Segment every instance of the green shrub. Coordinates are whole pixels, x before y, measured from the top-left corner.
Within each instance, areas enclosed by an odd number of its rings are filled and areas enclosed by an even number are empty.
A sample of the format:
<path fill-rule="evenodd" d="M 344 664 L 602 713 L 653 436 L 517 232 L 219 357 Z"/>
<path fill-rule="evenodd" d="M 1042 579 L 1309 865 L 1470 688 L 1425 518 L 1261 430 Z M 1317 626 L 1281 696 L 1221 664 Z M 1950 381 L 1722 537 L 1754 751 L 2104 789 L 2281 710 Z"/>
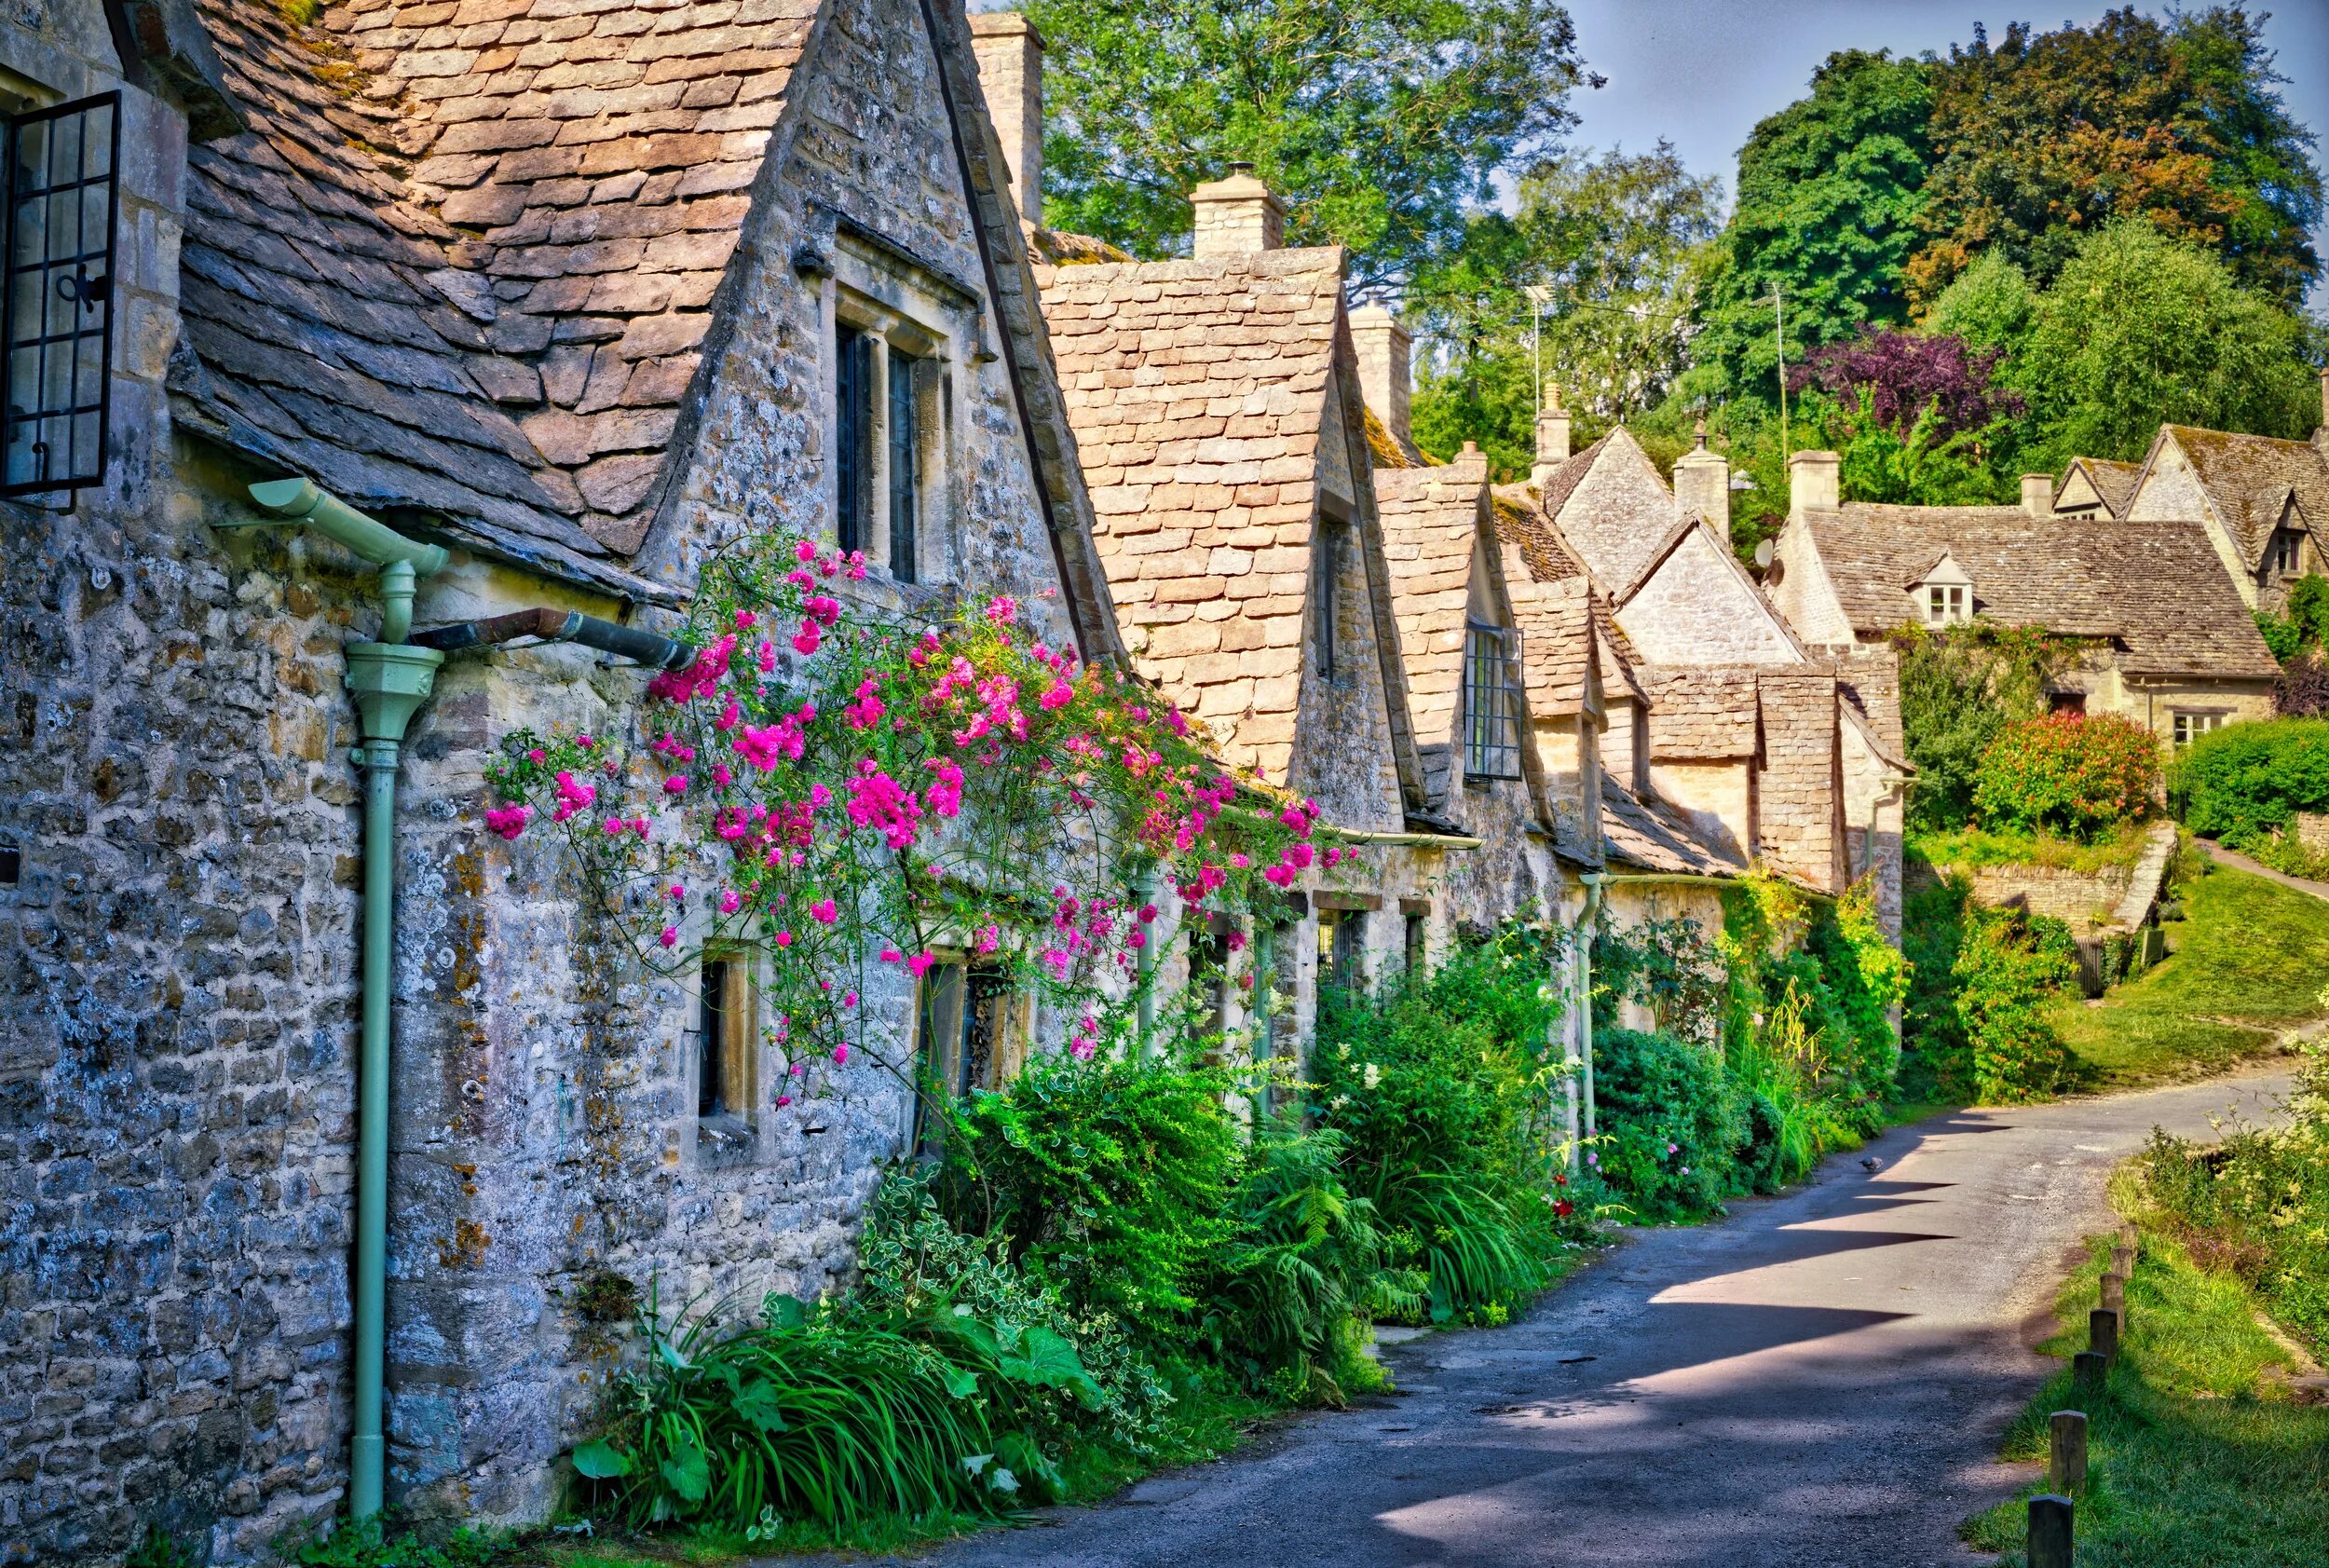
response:
<path fill-rule="evenodd" d="M 2068 1049 L 2048 1016 L 2048 1002 L 2077 978 L 2076 945 L 2065 923 L 2016 907 L 1991 909 L 1968 904 L 1964 911 L 1958 950 L 1951 971 L 1954 985 L 1955 1038 L 1963 1040 L 1964 1057 L 1944 1064 L 1943 1078 L 1986 1102 L 2018 1102 L 2045 1098 L 2057 1088 L 2068 1066 Z"/>
<path fill-rule="evenodd" d="M 1622 1195 L 1638 1217 L 1650 1220 L 1688 1219 L 1716 1212 L 1738 1178 L 1734 1154 L 1750 1139 L 1743 1092 L 1729 1082 L 1713 1050 L 1663 1034 L 1613 1029 L 1597 1033 L 1594 1044 L 1599 1146 L 1595 1151 L 1598 1174 Z"/>
<path fill-rule="evenodd" d="M 1342 1404 L 1347 1393 L 1381 1386 L 1382 1372 L 1362 1348 L 1374 1316 L 1412 1314 L 1419 1301 L 1416 1289 L 1387 1268 L 1387 1247 L 1370 1201 L 1349 1193 L 1341 1171 L 1347 1140 L 1332 1130 L 1305 1134 L 1295 1120 L 1280 1118 L 1260 1125 L 1230 1202 L 1231 1237 L 1221 1249 L 1205 1296 L 1207 1338 L 1215 1357 L 1238 1371 L 1248 1384 L 1297 1403 Z"/>
<path fill-rule="evenodd" d="M 1354 1190 L 1372 1202 L 1396 1265 L 1423 1271 L 1432 1320 L 1498 1321 L 1545 1284 L 1560 1217 L 1552 1207 L 1550 1108 L 1556 1078 L 1545 1043 L 1554 1015 L 1547 981 L 1552 956 L 1542 937 L 1514 929 L 1487 943 L 1460 947 L 1438 969 L 1404 983 L 1381 1002 L 1329 994 L 1321 1002 L 1312 1104 L 1319 1125 L 1348 1138 L 1344 1168 Z"/>
<path fill-rule="evenodd" d="M 2227 726 L 2200 738 L 2179 754 L 2171 773 L 2172 802 L 2190 830 L 2242 850 L 2290 825 L 2297 812 L 2329 811 L 2329 719 L 2278 719 Z"/>
<path fill-rule="evenodd" d="M 1229 1072 L 1159 1057 L 1120 1058 L 1105 1053 L 1088 1063 L 1049 1055 L 1032 1059 L 1004 1093 L 979 1093 L 957 1110 L 947 1139 L 941 1204 L 950 1220 L 966 1233 L 1006 1236 L 1011 1258 L 1082 1318 L 1108 1315 L 1147 1347 L 1181 1341 L 1200 1303 L 1193 1292 L 1230 1230 L 1223 1209 L 1239 1161 L 1239 1131 L 1226 1107 L 1236 1084 Z"/>
<path fill-rule="evenodd" d="M 681 1521 L 745 1530 L 770 1517 L 847 1532 L 879 1519 L 995 1513 L 1014 1502 L 1025 1479 L 1040 1483 L 1050 1466 L 1029 1438 L 1014 1428 L 1012 1374 L 1033 1382 L 1083 1375 L 1071 1352 L 1050 1335 L 1006 1374 L 999 1348 L 982 1357 L 964 1336 L 946 1354 L 892 1327 L 810 1313 L 789 1297 L 770 1296 L 756 1322 L 729 1329 L 711 1312 L 663 1324 L 651 1299 L 639 1320 L 648 1355 L 620 1382 L 618 1412 L 606 1435 L 574 1451 L 573 1461 L 588 1490 L 632 1527 Z"/>
<path fill-rule="evenodd" d="M 2032 830 L 2052 830 L 2085 841 L 2145 814 L 2152 806 L 2159 780 L 2159 743 L 2150 731 L 2122 717 L 2063 713 L 2006 726 L 1983 753 L 1974 788 L 1974 806 L 1985 825 Z"/>
<path fill-rule="evenodd" d="M 961 1313 L 1007 1332 L 1041 1328 L 1071 1342 L 1100 1396 L 1096 1403 L 1069 1388 L 1032 1401 L 1028 1414 L 1044 1440 L 1064 1443 L 1084 1433 L 1105 1437 L 1133 1455 L 1151 1452 L 1173 1399 L 1156 1369 L 1136 1349 L 1119 1324 L 1106 1314 L 1078 1316 L 1052 1290 L 1011 1262 L 1005 1237 L 965 1235 L 944 1219 L 924 1175 L 899 1168 L 887 1174 L 867 1220 L 858 1253 L 861 1277 L 845 1308 L 850 1316 L 870 1321 L 912 1324 L 939 1315 Z"/>
<path fill-rule="evenodd" d="M 2046 713 L 2048 685 L 2068 661 L 2064 646 L 2036 632 L 1980 621 L 1941 633 L 1908 626 L 1893 635 L 1900 661 L 1900 702 L 1905 745 L 1917 773 L 1909 789 L 1906 814 L 1910 828 L 1929 831 L 1962 827 L 1973 812 L 1975 783 L 1981 760 L 2003 727 Z"/>

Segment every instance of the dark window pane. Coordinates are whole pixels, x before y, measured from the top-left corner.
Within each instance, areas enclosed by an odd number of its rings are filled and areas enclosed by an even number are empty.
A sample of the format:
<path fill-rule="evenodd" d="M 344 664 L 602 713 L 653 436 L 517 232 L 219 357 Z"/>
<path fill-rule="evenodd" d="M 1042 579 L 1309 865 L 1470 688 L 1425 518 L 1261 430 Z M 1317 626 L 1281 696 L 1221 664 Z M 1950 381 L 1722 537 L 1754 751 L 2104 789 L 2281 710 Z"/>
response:
<path fill-rule="evenodd" d="M 920 437 L 916 375 L 919 361 L 892 348 L 889 359 L 889 503 L 890 563 L 893 576 L 900 581 L 917 581 Z"/>
<path fill-rule="evenodd" d="M 1345 525 L 1331 517 L 1322 517 L 1319 526 L 1317 555 L 1318 586 L 1315 622 L 1316 660 L 1320 674 L 1331 677 L 1336 674 L 1336 645 L 1339 634 L 1339 593 Z"/>
<path fill-rule="evenodd" d="M 837 415 L 837 539 L 843 552 L 863 550 L 870 532 L 873 410 L 873 338 L 845 325 L 838 333 L 836 377 Z"/>
<path fill-rule="evenodd" d="M 728 1017 L 729 961 L 724 960 L 706 960 L 701 968 L 701 1018 L 698 1112 L 702 1118 L 736 1109 L 724 1104 L 729 1054 L 732 1049 L 732 1021 Z"/>
<path fill-rule="evenodd" d="M 107 95 L 14 118 L 8 123 L 7 280 L 0 297 L 0 340 L 6 344 L 6 396 L 0 406 L 0 493 L 35 493 L 99 483 L 103 479 L 108 415 L 117 95 Z"/>

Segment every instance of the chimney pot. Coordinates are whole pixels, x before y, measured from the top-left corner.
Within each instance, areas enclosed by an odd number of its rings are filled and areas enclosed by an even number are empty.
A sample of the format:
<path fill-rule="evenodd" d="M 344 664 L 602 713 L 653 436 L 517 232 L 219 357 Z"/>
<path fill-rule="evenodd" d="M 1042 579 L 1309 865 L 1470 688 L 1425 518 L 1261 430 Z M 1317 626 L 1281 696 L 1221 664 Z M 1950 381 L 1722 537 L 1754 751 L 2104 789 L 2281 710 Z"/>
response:
<path fill-rule="evenodd" d="M 1676 499 L 1687 509 L 1706 517 L 1721 535 L 1728 537 L 1730 523 L 1730 466 L 1726 457 L 1707 448 L 1704 417 L 1696 423 L 1694 448 L 1675 462 L 1671 483 Z"/>
<path fill-rule="evenodd" d="M 1251 163 L 1232 163 L 1228 178 L 1196 186 L 1189 197 L 1194 208 L 1192 255 L 1198 259 L 1226 258 L 1278 249 L 1283 245 L 1284 208 L 1262 182 L 1253 176 Z"/>
<path fill-rule="evenodd" d="M 2054 482 L 2051 473 L 2024 473 L 2021 479 L 2023 509 L 2032 518 L 2050 518 L 2054 515 Z"/>
<path fill-rule="evenodd" d="M 1809 511 L 1836 511 L 1840 505 L 1840 457 L 1836 452 L 1813 450 L 1796 452 L 1789 458 L 1790 516 L 1796 516 Z"/>
<path fill-rule="evenodd" d="M 1561 404 L 1558 385 L 1549 380 L 1545 383 L 1543 405 L 1537 418 L 1535 433 L 1535 458 L 1532 470 L 1532 482 L 1541 488 L 1546 484 L 1553 470 L 1570 458 L 1570 414 Z"/>
<path fill-rule="evenodd" d="M 1029 226 L 1042 227 L 1042 60 L 1045 46 L 1038 30 L 1017 12 L 983 12 L 970 16 L 973 43 L 982 90 L 1001 145 L 1021 218 Z"/>
<path fill-rule="evenodd" d="M 1410 448 L 1411 335 L 1392 311 L 1377 303 L 1354 309 L 1349 318 L 1364 400 L 1397 445 Z"/>

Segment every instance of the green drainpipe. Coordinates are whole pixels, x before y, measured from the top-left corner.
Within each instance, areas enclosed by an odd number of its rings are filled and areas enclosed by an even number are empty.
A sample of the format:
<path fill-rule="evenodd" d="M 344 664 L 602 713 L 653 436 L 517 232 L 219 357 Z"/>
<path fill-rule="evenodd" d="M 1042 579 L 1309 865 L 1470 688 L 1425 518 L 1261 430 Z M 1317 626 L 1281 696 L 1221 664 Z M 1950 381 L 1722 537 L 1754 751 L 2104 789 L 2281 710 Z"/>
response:
<path fill-rule="evenodd" d="M 1583 1140 L 1589 1145 L 1596 1137 L 1596 1106 L 1591 1003 L 1593 930 L 1601 906 L 1604 889 L 1610 879 L 1607 873 L 1580 873 L 1579 879 L 1587 895 L 1576 925 L 1581 938 L 1581 971 L 1579 1031 L 1582 1061 Z M 1573 1149 L 1573 1166 L 1578 1158 Z"/>
<path fill-rule="evenodd" d="M 429 695 L 443 653 L 407 644 L 416 579 L 443 569 L 448 556 L 441 547 L 413 541 L 332 497 L 303 477 L 252 484 L 249 494 L 272 521 L 307 525 L 380 566 L 381 640 L 347 646 L 346 682 L 360 712 L 361 740 L 349 757 L 364 773 L 361 1040 L 359 1077 L 355 1271 L 354 1426 L 350 1456 L 349 1517 L 359 1520 L 379 1513 L 384 1497 L 385 1266 L 386 1261 L 396 776 L 402 743 L 412 716 Z"/>

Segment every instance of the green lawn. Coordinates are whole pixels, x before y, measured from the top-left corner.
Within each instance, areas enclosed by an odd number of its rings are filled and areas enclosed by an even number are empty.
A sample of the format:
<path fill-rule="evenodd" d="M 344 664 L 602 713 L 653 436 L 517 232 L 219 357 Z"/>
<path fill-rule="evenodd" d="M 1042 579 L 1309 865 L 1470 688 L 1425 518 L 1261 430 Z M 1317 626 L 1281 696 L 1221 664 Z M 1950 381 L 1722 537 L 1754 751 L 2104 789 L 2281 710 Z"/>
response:
<path fill-rule="evenodd" d="M 2057 1409 L 2084 1409 L 2090 1417 L 2090 1479 L 2075 1504 L 2078 1568 L 2316 1568 L 2329 1560 L 2329 1407 L 2297 1403 L 2286 1381 L 2293 1358 L 2261 1325 L 2254 1295 L 2233 1276 L 2202 1272 L 2171 1239 L 2145 1232 L 2128 1291 L 2128 1328 L 2120 1357 L 2101 1398 L 2073 1397 L 2066 1369 L 2050 1379 L 2007 1436 L 2006 1459 L 2044 1462 L 2048 1415 Z M 2086 1315 L 2095 1305 L 2109 1243 L 2106 1237 L 2091 1244 L 2090 1259 L 2064 1287 L 2056 1307 L 2062 1329 L 2041 1351 L 2064 1357 L 2087 1347 Z M 2043 1477 L 2024 1493 L 1967 1521 L 1966 1539 L 2009 1564 L 2023 1565 L 2027 1496 L 2048 1489 Z"/>
<path fill-rule="evenodd" d="M 2168 927 L 2179 949 L 2163 962 L 2091 1006 L 2067 998 L 2056 1009 L 2056 1021 L 2072 1051 L 2077 1086 L 2091 1090 L 2124 1088 L 2152 1082 L 2215 1073 L 2272 1050 L 2286 1029 L 2329 1013 L 2321 997 L 2329 977 L 2329 903 L 2254 876 L 2219 867 L 2193 880 L 2185 891 L 2186 921 Z"/>

